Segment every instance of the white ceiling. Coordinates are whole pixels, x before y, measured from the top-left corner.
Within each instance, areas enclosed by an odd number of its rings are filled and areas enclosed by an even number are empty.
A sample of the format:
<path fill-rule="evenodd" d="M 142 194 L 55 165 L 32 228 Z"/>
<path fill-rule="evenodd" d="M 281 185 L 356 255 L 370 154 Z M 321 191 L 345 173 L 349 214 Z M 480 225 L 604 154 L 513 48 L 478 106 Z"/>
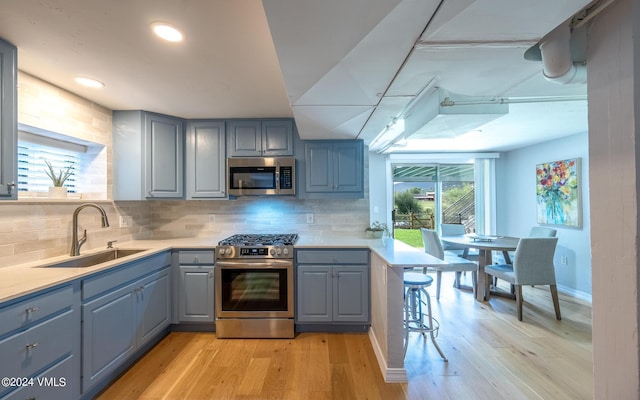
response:
<path fill-rule="evenodd" d="M 587 5 L 589 0 L 539 0 L 531 3 L 507 0 L 263 0 L 203 0 L 19 0 L 0 3 L 0 36 L 19 47 L 19 69 L 112 109 L 141 109 L 188 118 L 294 117 L 302 139 L 339 138 L 362 138 L 368 143 L 395 118 L 407 113 L 407 106 L 415 108 L 412 115 L 433 114 L 434 119 L 415 134 L 428 142 L 428 151 L 502 151 L 587 130 L 587 101 L 543 102 L 520 102 L 508 105 L 508 113 L 499 117 L 456 115 L 456 111 L 422 110 L 414 99 L 428 85 L 452 97 L 519 98 L 586 95 L 586 85 L 561 85 L 544 80 L 541 62 L 525 61 L 522 54 L 545 35 Z M 184 30 L 185 41 L 178 45 L 163 44 L 151 35 L 150 24 L 156 21 L 168 21 Z M 72 80 L 79 74 L 103 81 L 107 86 L 99 90 L 83 89 Z M 467 129 L 474 131 L 460 139 L 458 134 Z"/>

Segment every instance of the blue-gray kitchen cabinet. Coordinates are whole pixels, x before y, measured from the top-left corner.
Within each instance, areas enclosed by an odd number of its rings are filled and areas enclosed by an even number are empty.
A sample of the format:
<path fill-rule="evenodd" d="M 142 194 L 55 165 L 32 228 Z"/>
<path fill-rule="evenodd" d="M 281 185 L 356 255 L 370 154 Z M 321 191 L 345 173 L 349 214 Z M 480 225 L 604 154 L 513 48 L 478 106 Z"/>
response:
<path fill-rule="evenodd" d="M 226 197 L 226 153 L 225 145 L 226 139 L 225 122 L 220 120 L 198 120 L 187 122 L 186 153 L 185 157 L 186 167 L 187 199 L 198 199 L 221 198 Z"/>
<path fill-rule="evenodd" d="M 43 399 L 78 398 L 80 394 L 80 325 L 79 300 L 80 286 L 78 281 L 51 289 L 49 289 L 8 302 L 0 306 L 0 377 L 15 379 L 0 387 L 0 399 L 22 399 L 36 396 Z"/>
<path fill-rule="evenodd" d="M 351 324 L 368 325 L 370 321 L 370 296 L 369 249 L 301 249 L 296 251 L 296 292 L 296 324 Z"/>
<path fill-rule="evenodd" d="M 324 265 L 299 265 L 296 270 L 297 274 L 296 286 L 297 290 L 296 317 L 296 322 L 306 323 L 311 322 L 320 322 L 327 323 L 333 321 L 333 267 Z"/>
<path fill-rule="evenodd" d="M 82 392 L 84 396 L 90 396 L 109 382 L 121 369 L 134 360 L 136 352 L 165 333 L 170 323 L 171 309 L 170 274 L 171 256 L 169 251 L 125 264 L 107 272 L 83 280 L 82 331 Z"/>
<path fill-rule="evenodd" d="M 9 200 L 13 200 L 17 199 L 17 189 L 16 185 L 17 179 L 17 51 L 16 47 L 7 42 L 0 40 L 0 151 L 0 199 Z"/>
<path fill-rule="evenodd" d="M 185 132 L 183 119 L 144 111 L 113 111 L 113 174 L 114 178 L 113 193 L 114 200 L 138 200 L 156 198 L 184 198 L 184 154 Z"/>
<path fill-rule="evenodd" d="M 178 295 L 179 299 L 178 304 L 179 311 L 178 319 L 180 323 L 205 323 L 212 324 L 214 321 L 214 250 L 180 250 L 178 258 L 179 266 L 179 278 L 180 284 L 178 290 Z"/>
<path fill-rule="evenodd" d="M 308 194 L 333 194 L 337 197 L 345 197 L 360 198 L 364 196 L 364 160 L 363 156 L 364 146 L 362 140 L 341 140 L 337 141 L 305 141 L 305 148 L 305 189 Z"/>
<path fill-rule="evenodd" d="M 293 156 L 293 120 L 289 119 L 278 119 L 256 120 L 251 120 L 230 120 L 227 125 L 227 152 L 229 157 L 248 157 L 261 156 L 265 157 L 280 156 Z"/>

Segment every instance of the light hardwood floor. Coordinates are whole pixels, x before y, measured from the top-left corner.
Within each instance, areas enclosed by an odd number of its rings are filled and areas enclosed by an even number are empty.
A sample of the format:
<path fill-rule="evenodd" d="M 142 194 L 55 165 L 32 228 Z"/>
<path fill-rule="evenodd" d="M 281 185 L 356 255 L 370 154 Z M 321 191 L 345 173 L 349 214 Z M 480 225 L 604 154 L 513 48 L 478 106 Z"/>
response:
<path fill-rule="evenodd" d="M 471 293 L 453 289 L 450 281 L 443 283 L 440 302 L 433 299 L 434 313 L 441 323 L 441 331 L 437 340 L 450 361 L 444 363 L 431 343 L 412 333 L 405 362 L 409 383 L 386 384 L 383 380 L 367 334 L 344 334 L 310 333 L 300 334 L 294 339 L 217 339 L 213 333 L 172 333 L 101 394 L 99 399 L 413 399 L 592 399 L 592 383 L 591 308 L 583 302 L 560 295 L 563 321 L 556 321 L 548 289 L 541 287 L 524 287 L 524 322 L 517 321 L 514 301 L 495 297 L 486 303 L 475 302 Z M 444 274 L 449 281 L 453 274 Z"/>

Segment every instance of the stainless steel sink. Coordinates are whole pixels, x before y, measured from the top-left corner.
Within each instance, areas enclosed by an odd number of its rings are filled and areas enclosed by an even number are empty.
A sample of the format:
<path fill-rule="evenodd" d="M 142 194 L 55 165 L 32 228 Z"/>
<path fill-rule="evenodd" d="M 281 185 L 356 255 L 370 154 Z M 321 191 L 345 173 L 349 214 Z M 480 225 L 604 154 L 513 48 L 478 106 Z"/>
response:
<path fill-rule="evenodd" d="M 133 255 L 148 250 L 146 249 L 111 249 L 104 251 L 84 256 L 79 256 L 60 262 L 42 266 L 48 268 L 82 268 L 94 266 L 102 263 L 119 259 Z"/>

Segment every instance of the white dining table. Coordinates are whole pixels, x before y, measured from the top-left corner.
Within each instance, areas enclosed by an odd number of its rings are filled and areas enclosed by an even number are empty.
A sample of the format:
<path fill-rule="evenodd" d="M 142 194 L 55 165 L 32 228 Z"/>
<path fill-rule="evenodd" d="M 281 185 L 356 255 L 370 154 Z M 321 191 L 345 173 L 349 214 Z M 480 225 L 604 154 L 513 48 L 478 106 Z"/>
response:
<path fill-rule="evenodd" d="M 465 235 L 441 236 L 442 242 L 446 243 L 459 245 L 465 248 L 465 254 L 470 249 L 477 249 L 479 254 L 478 259 L 478 273 L 476 283 L 476 300 L 483 301 L 487 299 L 487 293 L 485 293 L 485 265 L 492 265 L 492 251 L 499 251 L 504 252 L 505 262 L 511 263 L 508 252 L 516 250 L 520 238 L 514 237 L 491 235 L 482 235 L 469 234 Z M 499 295 L 502 293 L 494 293 Z"/>

